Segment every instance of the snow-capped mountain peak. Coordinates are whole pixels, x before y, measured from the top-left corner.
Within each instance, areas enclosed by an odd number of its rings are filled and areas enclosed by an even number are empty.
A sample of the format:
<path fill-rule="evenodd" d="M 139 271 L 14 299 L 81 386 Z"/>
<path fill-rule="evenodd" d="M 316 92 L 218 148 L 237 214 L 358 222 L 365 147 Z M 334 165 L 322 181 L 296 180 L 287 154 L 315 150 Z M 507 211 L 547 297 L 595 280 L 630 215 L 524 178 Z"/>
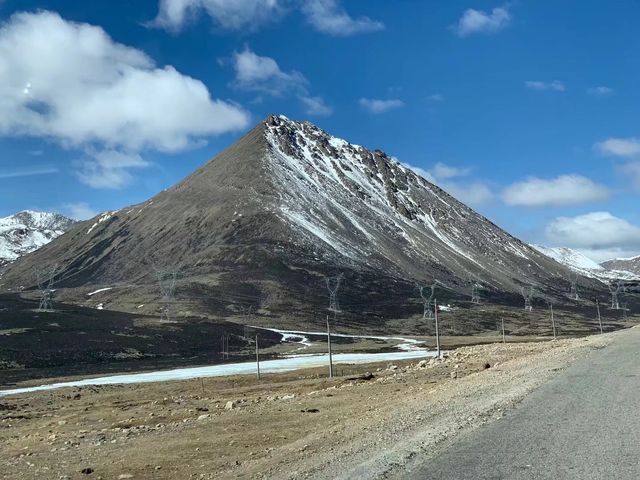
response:
<path fill-rule="evenodd" d="M 7 217 L 0 218 L 0 265 L 13 261 L 24 254 L 29 253 L 48 243 L 55 238 L 63 234 L 75 221 L 57 213 L 44 212 L 25 210 Z"/>

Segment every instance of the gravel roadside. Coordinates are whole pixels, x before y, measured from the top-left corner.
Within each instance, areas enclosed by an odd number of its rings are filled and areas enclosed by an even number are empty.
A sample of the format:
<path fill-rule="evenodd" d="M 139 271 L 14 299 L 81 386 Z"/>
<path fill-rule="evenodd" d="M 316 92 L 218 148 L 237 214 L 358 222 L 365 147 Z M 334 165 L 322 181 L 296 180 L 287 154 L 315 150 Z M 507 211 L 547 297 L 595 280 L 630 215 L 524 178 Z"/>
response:
<path fill-rule="evenodd" d="M 161 479 L 188 478 L 342 479 L 386 478 L 417 455 L 425 457 L 445 448 L 452 440 L 502 416 L 504 412 L 571 363 L 608 344 L 625 331 L 585 338 L 521 344 L 495 344 L 459 348 L 444 360 L 345 367 L 342 378 L 326 379 L 324 369 L 269 375 L 258 385 L 251 376 L 244 376 L 154 384 L 79 388 L 28 394 L 0 399 L 0 445 L 4 458 L 0 465 L 0 479 L 146 478 Z M 363 379 L 365 368 L 374 374 Z"/>

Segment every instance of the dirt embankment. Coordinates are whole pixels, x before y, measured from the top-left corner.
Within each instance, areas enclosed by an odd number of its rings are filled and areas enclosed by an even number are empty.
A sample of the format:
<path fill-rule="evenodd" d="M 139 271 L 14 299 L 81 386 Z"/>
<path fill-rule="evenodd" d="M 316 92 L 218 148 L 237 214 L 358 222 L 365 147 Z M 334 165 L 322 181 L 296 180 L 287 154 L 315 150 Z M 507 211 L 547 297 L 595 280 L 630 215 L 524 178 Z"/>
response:
<path fill-rule="evenodd" d="M 331 380 L 320 377 L 325 369 L 264 376 L 260 383 L 249 376 L 137 385 L 76 388 L 0 398 L 0 477 L 7 479 L 61 479 L 94 478 L 110 479 L 241 478 L 290 479 L 297 478 L 375 478 L 391 473 L 418 453 L 424 455 L 443 447 L 455 436 L 499 417 L 529 392 L 570 363 L 596 348 L 602 348 L 624 331 L 587 338 L 523 344 L 495 344 L 460 348 L 442 361 L 390 365 L 341 366 L 344 376 Z M 374 375 L 371 379 L 360 378 L 366 369 Z"/>

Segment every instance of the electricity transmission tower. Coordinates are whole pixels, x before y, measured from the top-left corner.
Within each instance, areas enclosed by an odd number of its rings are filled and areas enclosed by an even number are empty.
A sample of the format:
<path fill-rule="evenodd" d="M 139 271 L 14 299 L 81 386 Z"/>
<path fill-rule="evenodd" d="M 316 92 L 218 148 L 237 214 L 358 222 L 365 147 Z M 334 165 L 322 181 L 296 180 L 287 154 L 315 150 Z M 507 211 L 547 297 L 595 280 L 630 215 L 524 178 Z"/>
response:
<path fill-rule="evenodd" d="M 53 298 L 55 294 L 54 283 L 55 285 L 55 279 L 58 269 L 58 264 L 48 267 L 37 269 L 34 273 L 35 278 L 40 294 L 40 301 L 38 311 L 48 311 L 52 310 Z"/>
<path fill-rule="evenodd" d="M 343 273 L 341 273 L 335 277 L 326 279 L 326 283 L 329 294 L 329 306 L 328 311 L 333 312 L 334 320 L 334 324 L 336 323 L 337 315 L 339 311 L 338 292 L 343 277 Z M 329 361 L 329 377 L 332 378 L 334 373 L 332 360 L 331 339 L 331 335 L 329 319 L 329 314 L 326 318 L 327 328 L 327 337 Z"/>
<path fill-rule="evenodd" d="M 578 278 L 578 274 L 576 273 L 572 273 L 570 279 L 571 286 L 570 289 L 570 298 L 574 300 L 579 300 L 579 295 L 577 285 Z"/>
<path fill-rule="evenodd" d="M 335 277 L 327 278 L 326 283 L 329 294 L 329 311 L 334 312 L 334 319 L 339 309 L 338 298 L 337 294 L 344 275 L 341 273 Z"/>
<path fill-rule="evenodd" d="M 616 282 L 612 282 L 608 285 L 611 295 L 611 309 L 618 310 L 620 309 L 619 299 L 618 295 L 623 289 L 622 282 L 618 281 Z"/>
<path fill-rule="evenodd" d="M 530 285 L 525 288 L 526 287 L 521 287 L 521 291 L 524 301 L 524 310 L 529 312 L 532 311 L 532 305 L 531 301 L 534 295 L 533 286 Z"/>
<path fill-rule="evenodd" d="M 481 302 L 480 295 L 481 285 L 476 282 L 474 282 L 472 286 L 471 297 L 471 303 L 476 304 L 480 304 Z"/>
<path fill-rule="evenodd" d="M 434 316 L 433 301 L 434 300 L 436 284 L 434 283 L 430 286 L 419 286 L 420 293 L 423 303 L 423 320 L 432 320 Z M 428 298 L 426 295 L 425 290 L 429 288 L 430 290 L 430 294 Z"/>
<path fill-rule="evenodd" d="M 243 336 L 247 340 L 253 338 L 252 331 L 252 327 L 250 326 L 252 315 L 252 311 L 253 307 L 250 306 L 245 308 L 243 307 L 242 311 L 244 327 Z"/>
<path fill-rule="evenodd" d="M 157 269 L 156 274 L 158 285 L 160 290 L 162 307 L 161 312 L 161 320 L 171 320 L 173 303 L 175 299 L 175 289 L 177 277 L 177 271 L 170 269 Z"/>

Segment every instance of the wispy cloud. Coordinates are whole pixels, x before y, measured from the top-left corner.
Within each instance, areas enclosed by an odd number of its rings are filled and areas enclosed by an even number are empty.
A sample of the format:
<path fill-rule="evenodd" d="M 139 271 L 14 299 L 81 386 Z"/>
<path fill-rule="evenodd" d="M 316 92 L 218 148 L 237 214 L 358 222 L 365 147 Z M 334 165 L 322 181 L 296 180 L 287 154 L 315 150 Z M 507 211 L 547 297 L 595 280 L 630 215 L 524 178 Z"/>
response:
<path fill-rule="evenodd" d="M 275 97 L 294 96 L 301 102 L 307 114 L 317 116 L 326 116 L 332 114 L 332 109 L 322 97 L 313 95 L 309 92 L 309 82 L 302 73 L 294 70 L 288 71 L 282 70 L 276 60 L 270 57 L 257 55 L 247 45 L 243 51 L 233 53 L 232 64 L 235 71 L 235 78 L 233 85 L 238 89 L 256 92 Z"/>
<path fill-rule="evenodd" d="M 68 215 L 71 218 L 78 220 L 86 220 L 92 218 L 98 214 L 99 212 L 90 207 L 86 202 L 80 202 L 76 203 L 68 203 L 64 205 L 62 209 L 64 214 Z"/>
<path fill-rule="evenodd" d="M 435 184 L 463 203 L 475 207 L 479 207 L 487 204 L 494 200 L 495 195 L 489 185 L 481 181 L 475 181 L 464 178 L 468 176 L 473 170 L 469 167 L 458 167 L 438 162 L 429 170 L 407 164 L 403 164 L 417 173 L 430 182 Z"/>
<path fill-rule="evenodd" d="M 361 108 L 373 114 L 378 114 L 386 112 L 390 110 L 400 108 L 404 106 L 404 101 L 397 99 L 375 99 L 361 98 L 357 101 Z"/>
<path fill-rule="evenodd" d="M 37 176 L 42 175 L 47 175 L 59 173 L 59 169 L 52 167 L 45 167 L 43 168 L 39 168 L 28 170 L 23 170 L 8 172 L 0 172 L 0 179 L 16 178 L 23 177 Z"/>
<path fill-rule="evenodd" d="M 526 81 L 525 86 L 530 89 L 542 91 L 549 90 L 563 92 L 567 89 L 565 85 L 562 81 L 554 80 L 549 82 L 539 81 Z"/>
<path fill-rule="evenodd" d="M 604 155 L 620 159 L 623 163 L 617 165 L 618 171 L 622 172 L 625 176 L 633 185 L 636 189 L 640 190 L 640 138 L 628 137 L 630 138 L 609 138 L 594 145 L 594 149 Z"/>
<path fill-rule="evenodd" d="M 336 0 L 308 0 L 303 3 L 303 11 L 306 15 L 308 21 L 317 31 L 336 36 L 349 36 L 361 33 L 366 33 L 379 31 L 385 28 L 382 22 L 373 20 L 366 16 L 355 18 L 351 17 L 338 3 Z"/>
<path fill-rule="evenodd" d="M 439 93 L 434 93 L 436 94 L 431 94 L 426 97 L 426 100 L 433 103 L 441 103 L 445 101 L 445 96 Z"/>
<path fill-rule="evenodd" d="M 473 9 L 467 9 L 459 20 L 457 24 L 451 27 L 455 34 L 461 37 L 466 37 L 473 34 L 482 33 L 495 33 L 505 28 L 511 23 L 512 17 L 507 6 L 493 8 L 491 12 L 487 12 Z"/>
<path fill-rule="evenodd" d="M 192 20 L 199 18 L 204 14 L 208 15 L 216 27 L 222 30 L 233 31 L 254 31 L 263 25 L 280 19 L 286 12 L 284 1 L 278 0 L 159 0 L 159 13 L 151 25 L 175 32 L 179 31 Z"/>
<path fill-rule="evenodd" d="M 300 96 L 299 99 L 305 107 L 305 110 L 308 115 L 319 116 L 327 116 L 333 114 L 333 109 L 329 106 L 328 106 L 323 98 L 318 96 Z"/>
<path fill-rule="evenodd" d="M 587 89 L 587 93 L 590 95 L 595 96 L 604 97 L 612 95 L 615 93 L 615 89 L 605 86 L 595 86 L 597 87 L 592 87 Z"/>
<path fill-rule="evenodd" d="M 385 27 L 383 22 L 365 16 L 353 17 L 342 6 L 339 0 L 190 0 L 160 0 L 158 13 L 151 25 L 177 32 L 183 28 L 192 20 L 201 18 L 204 14 L 209 17 L 217 29 L 227 31 L 252 32 L 267 24 L 279 21 L 292 11 L 301 11 L 307 22 L 315 31 L 334 36 L 346 36 L 383 30 Z"/>
<path fill-rule="evenodd" d="M 131 184 L 134 180 L 131 170 L 148 168 L 151 164 L 143 159 L 138 153 L 128 153 L 112 150 L 105 151 L 92 152 L 84 159 L 76 162 L 76 175 L 82 183 L 98 189 L 121 189 Z"/>

